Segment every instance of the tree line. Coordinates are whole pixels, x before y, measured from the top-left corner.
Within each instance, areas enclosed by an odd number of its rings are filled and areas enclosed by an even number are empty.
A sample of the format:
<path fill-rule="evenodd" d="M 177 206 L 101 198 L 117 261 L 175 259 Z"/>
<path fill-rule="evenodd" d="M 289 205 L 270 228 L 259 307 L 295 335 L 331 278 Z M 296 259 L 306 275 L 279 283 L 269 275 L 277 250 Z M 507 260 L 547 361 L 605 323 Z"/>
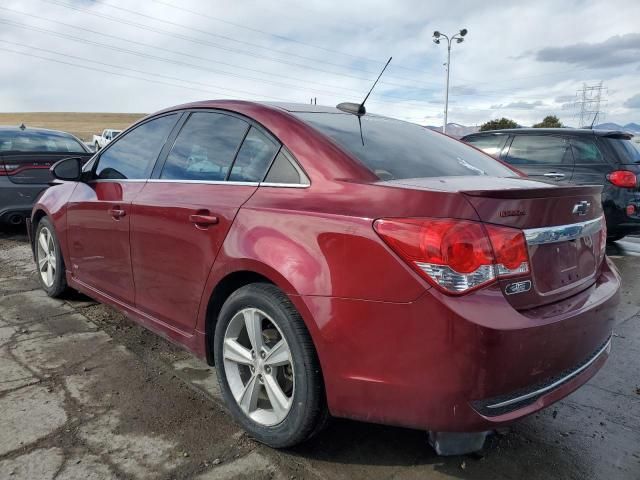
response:
<path fill-rule="evenodd" d="M 518 128 L 519 126 L 516 122 L 503 116 L 502 118 L 486 122 L 480 126 L 480 131 L 496 130 Z M 533 125 L 533 128 L 563 128 L 564 126 L 554 114 L 546 117 L 539 123 Z"/>

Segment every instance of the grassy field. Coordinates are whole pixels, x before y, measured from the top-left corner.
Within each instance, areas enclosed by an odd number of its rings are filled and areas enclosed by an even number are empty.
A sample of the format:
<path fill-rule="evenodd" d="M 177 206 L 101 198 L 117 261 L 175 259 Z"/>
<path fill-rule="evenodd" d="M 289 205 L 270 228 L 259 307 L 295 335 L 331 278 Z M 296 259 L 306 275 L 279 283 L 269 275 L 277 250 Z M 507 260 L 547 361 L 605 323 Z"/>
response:
<path fill-rule="evenodd" d="M 145 115 L 140 113 L 95 113 L 73 112 L 28 112 L 26 113 L 0 113 L 0 125 L 19 125 L 23 123 L 28 127 L 37 127 L 65 131 L 73 134 L 86 141 L 90 141 L 93 134 L 100 134 L 104 128 L 124 129 Z"/>

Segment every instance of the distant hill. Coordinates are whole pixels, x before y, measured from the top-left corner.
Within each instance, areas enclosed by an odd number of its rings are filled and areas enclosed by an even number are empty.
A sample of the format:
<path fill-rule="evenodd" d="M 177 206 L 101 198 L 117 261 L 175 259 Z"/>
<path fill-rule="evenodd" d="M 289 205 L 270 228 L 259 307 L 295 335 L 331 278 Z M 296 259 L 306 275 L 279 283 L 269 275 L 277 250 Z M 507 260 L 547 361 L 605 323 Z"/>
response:
<path fill-rule="evenodd" d="M 625 125 L 620 125 L 616 123 L 609 122 L 600 124 L 594 126 L 595 129 L 614 130 L 620 130 L 629 131 L 635 134 L 640 134 L 640 125 L 636 123 L 629 123 Z"/>
<path fill-rule="evenodd" d="M 146 114 L 136 113 L 62 112 L 27 112 L 25 113 L 0 113 L 0 125 L 19 125 L 24 123 L 26 127 L 45 128 L 64 131 L 74 134 L 84 141 L 90 141 L 93 134 L 99 134 L 104 129 L 110 128 L 115 129 L 124 129 L 144 116 Z"/>
<path fill-rule="evenodd" d="M 447 134 L 451 136 L 456 138 L 460 138 L 466 135 L 477 132 L 480 128 L 476 126 L 465 126 L 460 124 L 454 123 L 447 123 Z M 442 131 L 442 126 L 432 126 L 430 125 L 425 127 L 437 131 Z"/>

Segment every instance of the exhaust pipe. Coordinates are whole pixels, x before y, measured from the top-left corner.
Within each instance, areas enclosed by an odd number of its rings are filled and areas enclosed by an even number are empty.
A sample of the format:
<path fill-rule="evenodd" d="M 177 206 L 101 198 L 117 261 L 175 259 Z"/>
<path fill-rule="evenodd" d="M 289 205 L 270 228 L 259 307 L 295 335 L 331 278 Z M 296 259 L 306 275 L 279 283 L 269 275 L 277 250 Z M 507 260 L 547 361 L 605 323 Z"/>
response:
<path fill-rule="evenodd" d="M 18 225 L 22 224 L 23 220 L 24 220 L 23 216 L 18 214 L 13 214 L 15 215 L 11 215 L 8 220 L 11 225 Z"/>

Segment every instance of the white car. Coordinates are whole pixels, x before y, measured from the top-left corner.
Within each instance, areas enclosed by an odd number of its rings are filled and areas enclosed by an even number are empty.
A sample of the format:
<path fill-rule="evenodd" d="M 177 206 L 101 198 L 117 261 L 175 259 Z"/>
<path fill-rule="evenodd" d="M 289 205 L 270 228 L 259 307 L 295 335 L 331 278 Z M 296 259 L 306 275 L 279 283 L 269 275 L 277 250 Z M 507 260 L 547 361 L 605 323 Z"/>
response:
<path fill-rule="evenodd" d="M 113 139 L 119 134 L 121 133 L 121 130 L 105 129 L 101 135 L 93 135 L 92 143 L 95 151 L 99 150 L 105 146 Z"/>

